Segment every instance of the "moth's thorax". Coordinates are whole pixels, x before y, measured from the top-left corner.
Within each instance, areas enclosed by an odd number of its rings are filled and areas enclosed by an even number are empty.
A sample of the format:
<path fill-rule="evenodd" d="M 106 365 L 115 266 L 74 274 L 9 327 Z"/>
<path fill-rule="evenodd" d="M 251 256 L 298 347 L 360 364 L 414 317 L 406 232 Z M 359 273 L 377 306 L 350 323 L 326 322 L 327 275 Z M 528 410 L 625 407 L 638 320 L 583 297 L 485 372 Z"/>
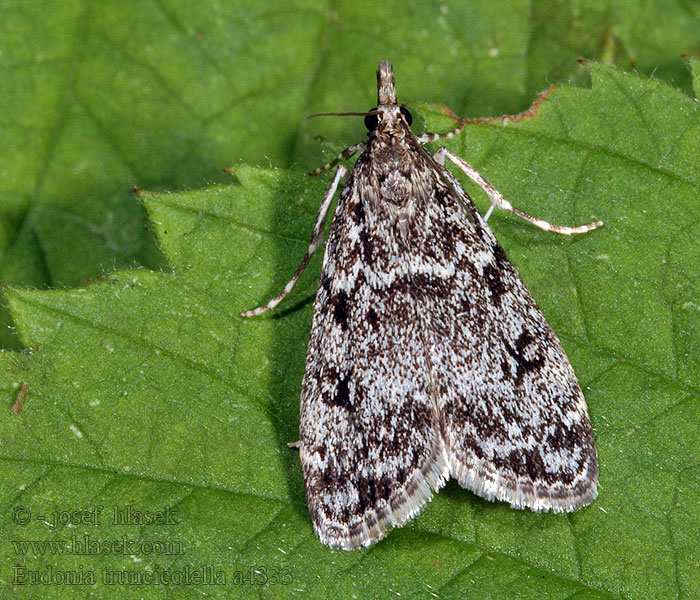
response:
<path fill-rule="evenodd" d="M 408 126 L 404 122 L 396 126 L 397 133 L 377 130 L 376 135 L 369 140 L 365 151 L 358 161 L 357 170 L 355 174 L 358 179 L 358 192 L 366 212 L 374 214 L 388 222 L 411 220 L 418 202 L 422 202 L 426 195 L 426 186 L 434 185 L 425 158 L 421 153 Z"/>

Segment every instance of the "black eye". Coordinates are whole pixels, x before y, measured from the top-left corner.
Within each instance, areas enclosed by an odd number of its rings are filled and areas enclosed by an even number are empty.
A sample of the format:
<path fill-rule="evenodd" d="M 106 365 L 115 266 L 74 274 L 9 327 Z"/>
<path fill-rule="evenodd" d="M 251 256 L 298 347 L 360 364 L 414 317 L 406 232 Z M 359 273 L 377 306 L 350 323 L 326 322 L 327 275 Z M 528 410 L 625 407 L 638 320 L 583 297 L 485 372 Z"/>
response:
<path fill-rule="evenodd" d="M 365 116 L 364 121 L 365 126 L 369 132 L 373 131 L 377 128 L 379 120 L 377 114 L 374 114 Z M 373 107 L 369 112 L 376 111 L 378 107 Z"/>
<path fill-rule="evenodd" d="M 401 114 L 404 116 L 408 125 L 411 126 L 412 122 L 412 116 L 409 110 L 402 106 L 400 109 Z"/>

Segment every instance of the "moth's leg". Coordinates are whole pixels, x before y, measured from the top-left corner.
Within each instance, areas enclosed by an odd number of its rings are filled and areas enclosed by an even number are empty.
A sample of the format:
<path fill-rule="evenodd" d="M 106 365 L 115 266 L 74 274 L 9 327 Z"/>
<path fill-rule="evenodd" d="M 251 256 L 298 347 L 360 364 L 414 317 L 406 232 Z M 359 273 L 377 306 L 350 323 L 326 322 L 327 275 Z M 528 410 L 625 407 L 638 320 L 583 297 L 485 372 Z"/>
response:
<path fill-rule="evenodd" d="M 351 157 L 351 156 L 357 152 L 363 152 L 366 147 L 366 145 L 364 141 L 344 149 L 337 157 L 330 162 L 307 174 L 311 176 L 317 175 L 330 169 L 341 161 Z"/>
<path fill-rule="evenodd" d="M 602 225 L 602 221 L 595 221 L 585 225 L 570 227 L 552 224 L 532 216 L 514 206 L 508 201 L 503 196 L 493 185 L 469 164 L 443 147 L 436 151 L 433 157 L 440 165 L 444 164 L 445 156 L 453 162 L 485 192 L 491 202 L 491 206 L 483 218 L 487 221 L 496 206 L 514 213 L 525 220 L 546 231 L 551 231 L 562 234 L 568 235 L 588 232 Z"/>
<path fill-rule="evenodd" d="M 464 128 L 467 122 L 467 119 L 461 119 L 458 124 L 456 128 L 451 131 L 443 133 L 425 133 L 417 137 L 418 142 L 422 144 L 433 142 L 439 139 L 450 139 L 454 137 L 460 133 Z"/>
<path fill-rule="evenodd" d="M 281 292 L 267 303 L 259 307 L 241 313 L 241 316 L 246 317 L 255 316 L 275 307 L 293 288 L 309 261 L 311 256 L 322 243 L 325 222 L 328 211 L 334 195 L 341 179 L 346 177 L 349 172 L 345 166 L 339 165 L 334 176 L 326 191 L 318 211 L 309 246 L 305 256 L 292 277 Z"/>

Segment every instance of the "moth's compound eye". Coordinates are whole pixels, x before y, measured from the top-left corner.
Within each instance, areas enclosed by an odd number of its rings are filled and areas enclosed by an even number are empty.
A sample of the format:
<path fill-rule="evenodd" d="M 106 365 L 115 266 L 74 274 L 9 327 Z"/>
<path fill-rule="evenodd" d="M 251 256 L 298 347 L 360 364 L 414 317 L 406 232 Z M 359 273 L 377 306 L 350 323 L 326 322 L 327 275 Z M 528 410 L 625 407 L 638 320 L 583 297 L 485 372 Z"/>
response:
<path fill-rule="evenodd" d="M 364 121 L 365 126 L 369 132 L 376 130 L 379 120 L 379 115 L 375 114 L 365 116 Z M 369 112 L 376 111 L 378 107 L 373 107 Z"/>
<path fill-rule="evenodd" d="M 408 125 L 411 126 L 412 122 L 412 116 L 409 110 L 402 106 L 400 109 L 401 114 L 404 116 Z"/>

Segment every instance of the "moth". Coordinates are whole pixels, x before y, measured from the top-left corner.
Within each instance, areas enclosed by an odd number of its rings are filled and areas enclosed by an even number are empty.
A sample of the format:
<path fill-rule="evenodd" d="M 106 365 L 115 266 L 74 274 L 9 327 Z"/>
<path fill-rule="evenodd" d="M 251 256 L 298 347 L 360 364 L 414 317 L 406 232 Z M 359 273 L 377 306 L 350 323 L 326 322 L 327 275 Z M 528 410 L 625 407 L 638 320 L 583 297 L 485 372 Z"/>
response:
<path fill-rule="evenodd" d="M 392 65 L 381 61 L 378 70 L 378 106 L 364 114 L 369 137 L 312 174 L 338 166 L 320 205 L 307 254 L 283 291 L 265 305 L 241 314 L 252 317 L 274 307 L 289 293 L 314 252 L 322 243 L 326 216 L 339 183 L 344 179 L 328 236 L 316 299 L 301 394 L 299 450 L 309 509 L 317 536 L 327 546 L 349 549 L 366 546 L 384 537 L 389 527 L 401 525 L 414 517 L 450 477 L 480 496 L 539 512 L 565 512 L 587 505 L 596 497 L 598 473 L 595 445 L 585 400 L 562 346 L 485 222 L 495 206 L 511 211 L 540 228 L 564 234 L 585 233 L 603 224 L 599 221 L 577 227 L 552 225 L 515 208 L 469 164 L 442 146 L 432 156 L 422 145 L 458 134 L 465 124 L 446 134 L 412 134 L 410 112 L 397 103 Z M 447 158 L 484 190 L 492 204 L 483 218 L 455 177 L 443 165 Z M 360 153 L 351 172 L 339 162 Z"/>

